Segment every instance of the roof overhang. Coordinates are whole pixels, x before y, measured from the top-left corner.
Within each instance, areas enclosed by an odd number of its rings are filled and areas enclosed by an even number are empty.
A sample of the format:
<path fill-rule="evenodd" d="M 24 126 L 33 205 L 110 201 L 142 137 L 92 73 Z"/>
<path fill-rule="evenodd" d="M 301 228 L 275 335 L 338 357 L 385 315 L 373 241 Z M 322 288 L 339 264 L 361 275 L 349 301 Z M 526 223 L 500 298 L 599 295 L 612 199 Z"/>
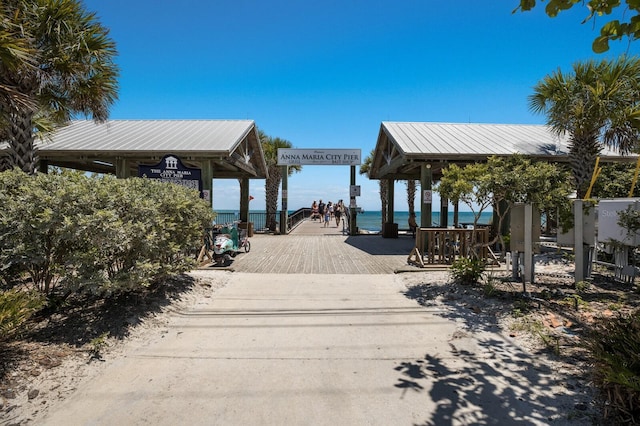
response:
<path fill-rule="evenodd" d="M 268 174 L 267 167 L 255 123 L 251 120 L 113 120 L 100 124 L 85 120 L 74 121 L 37 143 L 39 160 L 50 166 L 56 166 L 92 172 L 114 174 L 117 160 L 126 160 L 131 175 L 137 175 L 137 166 L 142 165 L 153 165 L 168 153 L 179 157 L 188 167 L 200 167 L 206 162 L 211 162 L 214 178 L 238 178 L 265 179 Z"/>
<path fill-rule="evenodd" d="M 456 123 L 395 122 L 382 122 L 379 133 L 369 174 L 370 179 L 390 179 L 399 180 L 420 179 L 422 165 L 430 165 L 433 180 L 439 180 L 442 175 L 442 170 L 450 164 L 464 165 L 479 162 L 485 162 L 490 156 L 509 156 L 515 154 L 520 154 L 539 160 L 560 163 L 569 161 L 568 137 L 553 133 L 547 126 L 541 125 L 472 124 Z M 604 149 L 601 154 L 601 161 L 608 162 L 621 161 L 628 162 L 637 160 L 637 156 L 624 156 L 612 150 Z"/>

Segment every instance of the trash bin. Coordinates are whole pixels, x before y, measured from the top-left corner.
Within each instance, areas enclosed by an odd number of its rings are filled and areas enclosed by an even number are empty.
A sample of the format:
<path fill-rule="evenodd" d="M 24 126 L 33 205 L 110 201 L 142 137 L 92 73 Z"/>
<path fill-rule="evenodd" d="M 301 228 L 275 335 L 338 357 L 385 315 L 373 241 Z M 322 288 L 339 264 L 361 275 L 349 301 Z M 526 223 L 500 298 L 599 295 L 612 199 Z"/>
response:
<path fill-rule="evenodd" d="M 398 224 L 396 223 L 383 223 L 382 226 L 382 234 L 383 238 L 398 238 Z"/>
<path fill-rule="evenodd" d="M 254 223 L 252 222 L 240 222 L 238 225 L 239 229 L 246 229 L 247 231 L 247 236 L 249 237 L 253 237 L 254 233 L 254 229 L 253 227 Z"/>

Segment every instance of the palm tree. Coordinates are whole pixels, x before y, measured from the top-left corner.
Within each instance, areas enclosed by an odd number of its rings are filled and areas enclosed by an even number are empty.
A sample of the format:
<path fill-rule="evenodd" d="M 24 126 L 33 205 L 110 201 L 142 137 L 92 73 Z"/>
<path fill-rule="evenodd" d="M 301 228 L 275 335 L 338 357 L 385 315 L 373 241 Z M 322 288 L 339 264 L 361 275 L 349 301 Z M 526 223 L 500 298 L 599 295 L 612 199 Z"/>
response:
<path fill-rule="evenodd" d="M 268 177 L 265 181 L 266 226 L 272 232 L 276 230 L 276 218 L 279 190 L 280 185 L 282 181 L 282 171 L 281 167 L 277 165 L 277 154 L 278 148 L 291 148 L 292 144 L 287 140 L 276 137 L 274 138 L 267 136 L 263 131 L 259 130 L 259 136 L 262 146 L 268 171 Z M 294 172 L 299 172 L 302 166 L 288 166 L 289 177 Z"/>
<path fill-rule="evenodd" d="M 584 197 L 595 165 L 596 158 L 604 146 L 615 147 L 624 155 L 637 148 L 640 135 L 640 63 L 637 58 L 622 58 L 612 61 L 592 61 L 574 64 L 572 73 L 563 73 L 559 70 L 545 78 L 534 87 L 534 94 L 529 97 L 530 108 L 533 112 L 546 114 L 548 125 L 558 134 L 567 133 L 570 138 L 569 157 L 578 199 Z"/>
<path fill-rule="evenodd" d="M 417 190 L 417 181 L 414 179 L 410 179 L 406 181 L 407 191 L 407 200 L 409 213 L 410 217 L 412 214 L 415 215 L 415 197 Z"/>
<path fill-rule="evenodd" d="M 379 191 L 381 203 L 381 212 L 382 218 L 381 218 L 383 225 L 387 220 L 388 190 L 388 184 L 386 180 L 379 180 Z M 372 150 L 368 156 L 364 160 L 360 167 L 359 174 L 369 177 L 369 173 L 371 169 L 373 158 L 375 154 L 375 150 Z"/>
<path fill-rule="evenodd" d="M 9 143 L 9 165 L 30 173 L 34 173 L 37 163 L 37 155 L 34 143 L 37 132 L 34 128 L 39 119 L 51 128 L 63 126 L 77 113 L 89 116 L 99 122 L 107 119 L 109 108 L 117 98 L 117 80 L 119 71 L 114 59 L 117 53 L 115 44 L 108 36 L 109 31 L 96 20 L 95 14 L 87 12 L 79 0 L 13 0 L 2 4 L 2 19 L 7 28 L 20 28 L 20 31 L 6 31 L 0 35 L 0 54 L 12 53 L 10 41 L 28 53 L 28 60 L 21 60 L 24 56 L 14 56 L 15 60 L 8 62 L 0 61 L 0 108 L 2 128 Z"/>

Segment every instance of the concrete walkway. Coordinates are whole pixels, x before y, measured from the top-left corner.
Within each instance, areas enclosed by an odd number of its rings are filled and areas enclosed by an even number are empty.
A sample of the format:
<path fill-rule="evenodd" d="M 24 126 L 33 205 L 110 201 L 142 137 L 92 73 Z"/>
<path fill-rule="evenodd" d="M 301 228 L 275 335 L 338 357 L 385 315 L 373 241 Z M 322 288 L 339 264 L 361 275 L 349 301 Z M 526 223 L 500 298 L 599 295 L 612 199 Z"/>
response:
<path fill-rule="evenodd" d="M 67 425 L 395 425 L 546 424 L 559 413 L 552 404 L 558 392 L 548 371 L 486 326 L 470 334 L 464 330 L 463 317 L 451 317 L 440 307 L 425 308 L 406 296 L 402 275 L 304 274 L 254 274 L 208 270 L 193 273 L 225 281 L 223 286 L 172 317 L 168 324 L 128 343 L 123 355 L 108 358 L 100 375 L 87 383 L 39 424 Z"/>

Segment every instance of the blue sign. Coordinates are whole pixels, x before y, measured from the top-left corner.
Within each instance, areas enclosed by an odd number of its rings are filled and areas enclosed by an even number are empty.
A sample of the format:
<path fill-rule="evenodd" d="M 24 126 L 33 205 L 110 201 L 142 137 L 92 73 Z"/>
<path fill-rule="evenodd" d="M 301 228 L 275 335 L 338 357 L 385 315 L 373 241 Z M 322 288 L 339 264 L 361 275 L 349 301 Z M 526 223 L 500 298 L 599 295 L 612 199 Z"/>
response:
<path fill-rule="evenodd" d="M 138 176 L 153 179 L 158 179 L 164 182 L 173 183 L 180 185 L 199 191 L 200 197 L 203 198 L 203 192 L 201 174 L 201 170 L 184 166 L 179 158 L 173 155 L 167 155 L 156 165 L 152 166 L 138 165 Z"/>

